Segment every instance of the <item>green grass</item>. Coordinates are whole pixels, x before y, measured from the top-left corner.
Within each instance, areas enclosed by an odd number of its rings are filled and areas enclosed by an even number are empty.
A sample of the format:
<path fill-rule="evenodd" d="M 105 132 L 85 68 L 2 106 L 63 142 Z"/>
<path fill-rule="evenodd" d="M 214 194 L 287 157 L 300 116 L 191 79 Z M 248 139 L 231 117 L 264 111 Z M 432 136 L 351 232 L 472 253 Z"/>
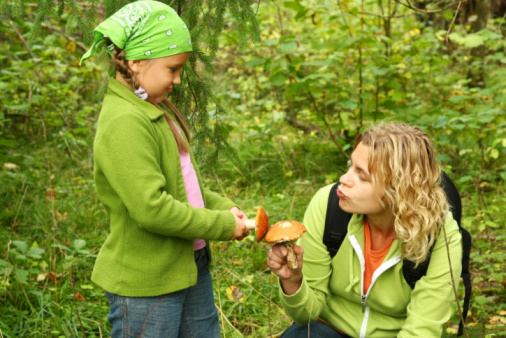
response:
<path fill-rule="evenodd" d="M 4 148 L 0 154 L 0 164 L 13 163 L 15 168 L 7 165 L 0 172 L 0 316 L 0 338 L 27 336 L 62 337 L 81 336 L 83 330 L 87 337 L 108 336 L 110 328 L 106 318 L 109 308 L 103 290 L 90 281 L 95 258 L 108 232 L 107 216 L 97 197 L 92 176 L 91 137 L 69 136 L 62 138 L 57 126 L 51 126 L 47 135 L 25 136 L 11 123 L 13 146 Z M 236 166 L 221 156 L 213 170 L 203 169 L 204 184 L 209 188 L 236 201 L 251 218 L 260 204 L 266 209 L 272 222 L 288 219 L 302 220 L 306 208 L 311 198 L 320 187 L 336 181 L 344 171 L 346 160 L 322 134 L 304 133 L 285 124 L 276 112 L 256 112 L 221 116 L 228 130 L 228 138 L 240 161 Z M 277 281 L 267 268 L 266 261 L 268 246 L 264 243 L 257 243 L 252 235 L 241 242 L 214 242 L 211 246 L 214 256 L 213 276 L 216 302 L 219 312 L 224 337 L 261 337 L 276 336 L 292 323 L 280 307 Z M 470 328 L 471 338 L 489 335 L 506 336 L 504 323 L 490 324 L 491 316 L 499 316 L 506 302 L 505 289 L 501 283 L 506 278 L 503 266 L 506 259 L 505 248 L 504 181 L 499 180 L 478 185 L 457 175 L 457 182 L 463 197 L 463 225 L 472 232 L 474 242 L 471 267 L 474 286 L 470 322 L 478 324 Z M 243 296 L 238 300 L 230 297 L 227 291 L 238 287 Z M 88 116 L 89 121 L 81 124 L 91 126 L 95 116 Z M 215 150 L 208 144 L 204 154 L 210 154 Z M 458 319 L 454 316 L 448 326 L 458 324 Z M 235 103 L 222 100 L 225 106 L 233 107 Z M 458 174 L 467 168 L 453 168 Z M 74 299 L 78 292 L 85 300 Z"/>
<path fill-rule="evenodd" d="M 95 97 L 103 70 L 92 63 L 74 68 L 78 56 L 66 53 L 67 38 L 45 34 L 32 45 L 38 56 L 49 61 L 37 68 L 20 43 L 9 43 L 14 34 L 2 25 L 4 54 L 2 58 L 2 103 L 6 108 L 0 112 L 0 191 L 0 337 L 67 337 L 78 336 L 97 337 L 108 336 L 110 328 L 106 318 L 109 308 L 103 290 L 89 281 L 95 258 L 108 232 L 107 216 L 97 197 L 93 183 L 91 148 L 94 128 L 100 104 Z M 352 101 L 357 100 L 356 43 L 344 47 L 334 42 L 349 34 L 343 30 L 327 35 L 327 24 L 318 26 L 294 19 L 285 22 L 286 35 L 275 43 L 279 32 L 278 3 L 265 4 L 258 14 L 264 33 L 263 42 L 238 55 L 234 32 L 221 38 L 220 57 L 216 62 L 217 75 L 211 80 L 218 102 L 228 113 L 212 117 L 219 121 L 241 163 L 235 164 L 221 156 L 213 170 L 203 170 L 205 186 L 236 201 L 251 218 L 260 204 L 274 221 L 289 219 L 301 220 L 308 203 L 317 189 L 336 180 L 344 170 L 346 160 L 329 138 L 321 118 L 326 117 L 337 137 L 348 137 L 340 146 L 348 146 L 358 123 Z M 440 60 L 434 52 L 433 35 L 428 31 L 420 36 L 415 48 L 400 48 L 392 60 L 379 59 L 382 48 L 368 46 L 373 55 L 364 55 L 365 94 L 374 93 L 372 76 L 377 70 L 390 69 L 380 91 L 379 116 L 394 117 L 429 128 L 447 165 L 452 165 L 455 179 L 463 197 L 463 224 L 474 235 L 471 269 L 474 284 L 469 322 L 476 325 L 469 328 L 471 337 L 506 336 L 505 325 L 492 320 L 506 310 L 505 280 L 506 242 L 504 134 L 504 68 L 499 66 L 500 48 L 483 63 L 490 77 L 484 90 L 465 86 L 466 50 L 455 50 L 451 58 L 455 64 L 451 67 L 443 47 Z M 216 242 L 211 245 L 215 259 L 213 273 L 216 299 L 224 337 L 264 337 L 278 335 L 292 322 L 280 308 L 276 280 L 266 267 L 267 246 L 250 236 L 241 242 Z M 286 112 L 294 113 L 304 123 L 316 125 L 322 132 L 303 133 L 284 122 Z M 308 65 L 319 58 L 333 60 L 338 79 L 331 81 L 324 80 L 330 68 Z M 396 91 L 407 98 L 395 103 L 386 94 L 405 83 L 422 84 Z M 278 48 L 291 45 L 292 33 L 305 49 L 286 54 Z M 374 106 L 371 95 L 364 113 L 366 125 L 372 119 Z M 414 79 L 407 82 L 398 66 L 402 58 Z M 227 298 L 227 289 L 239 287 L 243 296 L 240 300 Z M 426 72 L 419 65 L 435 67 L 430 83 L 426 83 Z M 284 74 L 291 80 L 274 85 L 270 77 Z M 215 150 L 206 145 L 202 162 Z M 315 102 L 309 102 L 308 92 L 317 94 Z M 373 23 L 367 36 L 378 34 Z M 448 326 L 458 324 L 458 318 L 454 316 Z M 33 68 L 41 72 L 40 78 L 33 73 Z M 334 20 L 334 13 L 328 12 L 329 20 Z M 74 299 L 78 292 L 85 300 Z M 323 12 L 318 21 L 327 19 Z"/>
<path fill-rule="evenodd" d="M 3 162 L 17 163 L 18 169 L 1 171 L 2 186 L 0 192 L 1 205 L 0 250 L 0 321 L 1 337 L 37 336 L 52 337 L 81 336 L 83 329 L 87 337 L 108 336 L 110 328 L 107 322 L 108 305 L 102 290 L 90 281 L 95 257 L 108 232 L 107 217 L 97 198 L 92 180 L 89 153 L 78 159 L 70 157 L 65 149 L 59 149 L 53 144 L 38 146 L 29 143 L 22 151 L 12 149 L 1 157 Z M 336 179 L 344 166 L 338 159 L 338 155 L 328 156 L 325 143 L 319 143 L 320 151 L 305 151 L 314 146 L 312 138 L 299 138 L 297 132 L 284 129 L 284 138 L 276 135 L 268 140 L 257 135 L 235 144 L 245 168 L 239 169 L 224 161 L 219 162 L 215 174 L 205 173 L 205 185 L 237 201 L 251 218 L 260 204 L 268 211 L 272 222 L 286 219 L 301 220 L 307 204 L 318 188 Z M 277 281 L 266 266 L 267 243 L 257 243 L 252 235 L 241 242 L 214 242 L 211 247 L 215 258 L 213 272 L 216 304 L 218 308 L 224 337 L 261 337 L 276 336 L 292 323 L 279 305 Z M 497 206 L 504 202 L 503 192 L 499 189 L 495 195 L 485 194 L 489 212 L 484 214 L 477 194 L 469 188 L 464 195 L 464 224 L 473 234 L 474 244 L 472 270 L 474 282 L 474 293 L 472 301 L 472 321 L 479 324 L 471 329 L 471 336 L 478 337 L 493 334 L 504 337 L 504 324 L 489 325 L 490 317 L 504 310 L 505 298 L 504 288 L 500 283 L 504 275 L 500 267 L 504 264 L 504 228 L 494 226 L 489 222 L 483 229 L 482 224 L 491 217 L 499 225 L 504 223 L 504 216 Z M 230 297 L 226 290 L 237 287 L 243 295 L 239 300 Z M 73 299 L 78 291 L 86 301 Z M 50 273 L 60 277 L 53 282 Z"/>

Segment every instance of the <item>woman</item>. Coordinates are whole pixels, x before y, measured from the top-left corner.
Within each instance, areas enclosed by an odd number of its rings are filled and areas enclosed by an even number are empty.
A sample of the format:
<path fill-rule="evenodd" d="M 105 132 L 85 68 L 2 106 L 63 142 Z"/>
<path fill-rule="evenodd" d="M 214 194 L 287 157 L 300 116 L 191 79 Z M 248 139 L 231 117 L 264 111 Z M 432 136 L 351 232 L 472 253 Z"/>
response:
<path fill-rule="evenodd" d="M 348 226 L 348 233 L 337 254 L 332 259 L 322 241 L 328 198 L 331 185 L 321 189 L 313 198 L 305 214 L 304 221 L 307 231 L 294 249 L 300 264 L 294 271 L 286 266 L 286 251 L 282 245 L 275 245 L 269 253 L 267 262 L 272 271 L 279 277 L 281 289 L 280 295 L 283 306 L 295 322 L 283 335 L 289 337 L 307 337 L 309 332 L 314 336 L 337 337 L 439 337 L 444 323 L 450 318 L 453 301 L 453 288 L 445 241 L 442 233 L 444 225 L 449 241 L 448 247 L 456 284 L 460 275 L 462 250 L 459 229 L 449 210 L 445 194 L 440 187 L 441 171 L 428 136 L 418 128 L 402 124 L 389 124 L 385 123 L 371 128 L 357 138 L 347 173 L 341 176 L 338 191 L 340 209 L 353 214 Z M 413 290 L 404 279 L 402 268 L 403 260 L 411 260 L 417 265 L 426 259 L 435 241 L 426 275 L 419 280 Z"/>

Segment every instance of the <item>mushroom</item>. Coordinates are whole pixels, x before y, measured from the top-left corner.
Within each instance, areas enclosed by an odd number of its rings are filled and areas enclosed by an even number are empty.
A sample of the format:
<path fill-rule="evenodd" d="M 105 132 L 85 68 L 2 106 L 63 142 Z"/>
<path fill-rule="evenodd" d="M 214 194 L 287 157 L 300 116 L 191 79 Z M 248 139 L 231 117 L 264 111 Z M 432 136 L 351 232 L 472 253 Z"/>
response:
<path fill-rule="evenodd" d="M 256 233 L 257 241 L 260 242 L 264 237 L 266 233 L 269 226 L 268 219 L 268 217 L 264 209 L 260 206 L 259 206 L 257 210 L 256 219 L 254 220 L 249 219 L 244 222 L 245 224 L 250 230 L 255 229 Z"/>
<path fill-rule="evenodd" d="M 283 243 L 287 249 L 287 264 L 289 268 L 294 269 L 298 268 L 298 265 L 296 257 L 293 251 L 293 245 L 295 240 L 302 237 L 303 233 L 307 231 L 303 224 L 296 221 L 290 220 L 287 220 L 276 223 L 270 227 L 265 237 L 265 241 L 271 243 Z"/>

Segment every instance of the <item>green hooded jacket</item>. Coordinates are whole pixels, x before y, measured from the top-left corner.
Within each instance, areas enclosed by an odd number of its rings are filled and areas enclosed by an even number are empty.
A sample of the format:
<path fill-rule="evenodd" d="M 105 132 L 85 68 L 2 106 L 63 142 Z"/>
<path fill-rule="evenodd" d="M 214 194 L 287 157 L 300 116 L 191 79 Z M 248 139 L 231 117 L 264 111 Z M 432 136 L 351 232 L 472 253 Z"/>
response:
<path fill-rule="evenodd" d="M 98 195 L 110 217 L 110 232 L 98 255 L 91 279 L 107 291 L 124 296 L 137 297 L 157 296 L 186 288 L 197 283 L 197 270 L 194 258 L 194 239 L 199 238 L 207 240 L 228 240 L 235 230 L 235 218 L 229 210 L 236 205 L 228 199 L 220 197 L 201 186 L 206 208 L 195 208 L 188 204 L 185 185 L 182 174 L 179 154 L 176 141 L 162 112 L 153 105 L 137 97 L 130 89 L 111 77 L 98 121 L 97 131 L 94 143 L 94 175 Z M 191 154 L 193 164 L 201 183 L 197 164 Z"/>
<path fill-rule="evenodd" d="M 323 240 L 324 228 L 328 199 L 332 184 L 319 190 L 313 198 L 305 214 L 304 221 L 307 232 L 298 242 L 304 249 L 302 286 L 296 293 L 290 296 L 280 292 L 281 301 L 287 313 L 300 325 L 304 325 L 319 318 L 352 337 L 441 337 L 442 325 L 449 320 L 455 300 L 451 283 L 449 263 L 443 234 L 441 233 L 434 247 L 426 276 L 422 277 L 412 290 L 405 280 L 402 272 L 401 241 L 395 238 L 382 264 L 375 272 L 367 294 L 363 295 L 364 245 L 364 224 L 363 215 L 353 215 L 348 226 L 348 234 L 336 255 L 331 259 Z M 453 272 L 458 286 L 461 271 L 462 245 L 458 225 L 449 213 L 445 225 L 447 235 L 451 240 L 449 247 Z"/>

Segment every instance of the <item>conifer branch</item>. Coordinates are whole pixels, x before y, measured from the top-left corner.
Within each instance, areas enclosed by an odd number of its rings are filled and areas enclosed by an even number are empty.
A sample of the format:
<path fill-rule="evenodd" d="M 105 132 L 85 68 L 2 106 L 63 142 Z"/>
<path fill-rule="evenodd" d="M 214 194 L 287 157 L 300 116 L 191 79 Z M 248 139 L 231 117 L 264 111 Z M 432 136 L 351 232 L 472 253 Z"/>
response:
<path fill-rule="evenodd" d="M 8 2 L 7 0 L 2 0 L 4 1 L 0 1 L 0 13 L 2 13 L 5 8 L 6 7 Z"/>
<path fill-rule="evenodd" d="M 194 50 L 190 57 L 188 66 L 187 79 L 183 81 L 183 85 L 173 93 L 173 98 L 183 114 L 190 118 L 195 132 L 198 136 L 198 152 L 202 151 L 205 144 L 205 139 L 211 140 L 216 146 L 217 151 L 235 163 L 239 163 L 219 126 L 221 122 L 215 119 L 214 131 L 209 125 L 211 121 L 208 113 L 210 105 L 218 105 L 205 80 L 197 74 L 203 69 L 210 74 L 215 74 L 213 63 L 219 50 L 219 37 L 223 35 L 225 29 L 229 29 L 228 25 L 232 25 L 237 34 L 239 50 L 244 50 L 249 42 L 255 42 L 260 41 L 260 28 L 256 17 L 260 4 L 260 0 L 160 0 L 175 9 L 187 24 L 190 29 Z M 133 0 L 114 0 L 100 2 L 96 0 L 40 0 L 36 2 L 27 0 L 0 0 L 0 11 L 13 11 L 17 17 L 24 14 L 23 7 L 34 7 L 29 20 L 33 22 L 26 41 L 22 40 L 33 60 L 37 59 L 27 44 L 39 36 L 41 27 L 46 28 L 63 36 L 76 44 L 79 49 L 87 50 L 87 46 L 92 39 L 96 21 L 102 21 L 103 17 L 108 17 L 120 8 Z M 47 18 L 54 18 L 60 20 L 66 18 L 65 27 L 59 29 L 49 22 Z M 73 37 L 78 29 L 84 41 Z M 22 32 L 17 32 L 18 36 L 22 37 Z"/>
<path fill-rule="evenodd" d="M 18 37 L 21 41 L 23 45 L 27 50 L 30 56 L 33 60 L 35 65 L 39 64 L 38 63 L 37 59 L 29 45 L 19 30 L 15 25 L 12 20 L 9 19 L 8 21 L 10 26 L 11 26 Z"/>
<path fill-rule="evenodd" d="M 78 47 L 84 51 L 85 51 L 89 48 L 86 46 L 82 43 L 78 41 L 73 37 L 67 34 L 63 31 L 62 31 L 58 28 L 45 23 L 42 23 L 42 27 L 46 28 L 50 30 L 60 34 L 66 38 L 68 40 L 73 42 Z"/>

